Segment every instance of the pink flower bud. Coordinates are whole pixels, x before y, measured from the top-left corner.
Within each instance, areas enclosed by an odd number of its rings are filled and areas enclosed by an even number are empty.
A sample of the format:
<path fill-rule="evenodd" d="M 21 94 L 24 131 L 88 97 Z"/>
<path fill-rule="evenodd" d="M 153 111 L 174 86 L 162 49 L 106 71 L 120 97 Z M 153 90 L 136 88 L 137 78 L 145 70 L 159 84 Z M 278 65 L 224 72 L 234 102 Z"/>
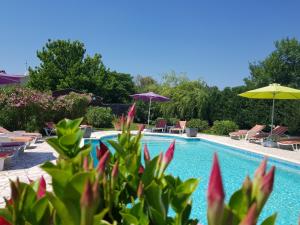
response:
<path fill-rule="evenodd" d="M 97 171 L 101 174 L 103 174 L 105 171 L 106 163 L 109 157 L 110 153 L 111 152 L 107 151 L 105 153 L 100 160 L 97 167 Z"/>
<path fill-rule="evenodd" d="M 41 180 L 40 178 L 37 194 L 37 198 L 39 199 L 45 196 L 46 192 L 46 182 L 43 176 L 41 176 Z"/>
<path fill-rule="evenodd" d="M 131 107 L 128 112 L 127 119 L 127 127 L 129 127 L 134 118 L 135 114 L 136 107 L 135 106 L 135 102 Z"/>
<path fill-rule="evenodd" d="M 211 205 L 215 203 L 216 202 L 218 203 L 223 202 L 225 196 L 223 188 L 221 172 L 220 169 L 217 155 L 215 154 L 214 153 L 213 166 L 211 172 L 208 189 L 208 204 Z"/>
<path fill-rule="evenodd" d="M 83 167 L 84 171 L 88 171 L 89 169 L 89 165 L 88 158 L 86 155 L 83 160 Z"/>
<path fill-rule="evenodd" d="M 146 162 L 150 161 L 150 154 L 146 143 L 144 146 L 144 158 L 145 162 Z"/>
<path fill-rule="evenodd" d="M 266 167 L 267 163 L 267 159 L 265 157 L 264 159 L 261 163 L 257 170 L 255 171 L 255 175 L 253 176 L 258 177 L 263 177 L 265 174 Z"/>
<path fill-rule="evenodd" d="M 246 194 L 250 196 L 252 188 L 252 182 L 249 176 L 246 176 L 246 178 L 243 183 L 242 188 L 245 192 Z"/>
<path fill-rule="evenodd" d="M 160 165 L 158 175 L 158 177 L 161 177 L 163 173 L 166 169 L 169 164 L 173 158 L 175 149 L 175 139 L 170 145 L 164 156 L 160 155 L 158 161 L 158 165 Z"/>
<path fill-rule="evenodd" d="M 108 151 L 108 147 L 101 141 L 99 140 L 100 149 L 97 145 L 96 148 L 96 156 L 98 160 L 100 160 L 104 154 Z"/>
<path fill-rule="evenodd" d="M 133 119 L 135 115 L 135 112 L 136 108 L 135 103 L 134 103 L 129 110 L 128 114 L 128 118 Z"/>
<path fill-rule="evenodd" d="M 12 224 L 8 222 L 5 218 L 0 216 L 0 225 L 10 225 Z"/>
<path fill-rule="evenodd" d="M 99 196 L 99 177 L 97 177 L 94 184 L 93 185 L 92 190 L 93 194 L 93 198 L 94 200 L 98 200 Z"/>
<path fill-rule="evenodd" d="M 275 168 L 276 167 L 272 166 L 270 171 L 261 179 L 257 186 L 258 186 L 257 189 L 255 197 L 257 204 L 257 212 L 260 213 L 264 206 L 273 189 L 274 179 L 275 172 Z"/>
<path fill-rule="evenodd" d="M 252 200 L 256 198 L 259 193 L 259 188 L 261 185 L 262 180 L 265 175 L 266 168 L 267 164 L 267 160 L 265 157 L 264 159 L 261 163 L 258 168 L 255 172 L 254 178 L 253 180 L 252 191 L 251 196 Z M 260 206 L 259 203 L 258 206 Z"/>
<path fill-rule="evenodd" d="M 144 168 L 141 164 L 138 171 L 138 174 L 143 174 L 144 172 Z"/>
<path fill-rule="evenodd" d="M 208 206 L 207 215 L 209 224 L 214 224 L 216 225 L 221 224 L 222 217 L 224 208 L 224 200 L 225 196 L 222 182 L 222 178 L 219 164 L 217 155 L 215 154 L 214 153 L 213 164 L 209 181 L 207 197 L 208 199 Z"/>
<path fill-rule="evenodd" d="M 81 197 L 81 201 L 80 202 L 82 207 L 88 207 L 92 206 L 93 199 L 92 186 L 89 180 L 88 180 L 85 185 L 84 190 Z"/>
<path fill-rule="evenodd" d="M 247 213 L 245 217 L 244 217 L 242 221 L 239 225 L 256 225 L 257 214 L 256 209 L 256 203 L 254 203 L 250 208 Z"/>
<path fill-rule="evenodd" d="M 120 122 L 122 127 L 124 124 L 126 119 L 124 115 L 122 114 L 121 118 L 120 116 Z"/>
<path fill-rule="evenodd" d="M 118 161 L 116 161 L 113 167 L 112 172 L 112 177 L 115 178 L 118 176 Z"/>
<path fill-rule="evenodd" d="M 170 163 L 173 158 L 175 149 L 175 140 L 174 140 L 169 147 L 165 154 L 163 158 L 163 163 L 165 163 L 167 165 Z"/>
<path fill-rule="evenodd" d="M 263 177 L 261 189 L 264 194 L 266 194 L 266 195 L 271 193 L 273 189 L 274 180 L 275 168 L 276 167 L 272 166 L 270 171 Z"/>

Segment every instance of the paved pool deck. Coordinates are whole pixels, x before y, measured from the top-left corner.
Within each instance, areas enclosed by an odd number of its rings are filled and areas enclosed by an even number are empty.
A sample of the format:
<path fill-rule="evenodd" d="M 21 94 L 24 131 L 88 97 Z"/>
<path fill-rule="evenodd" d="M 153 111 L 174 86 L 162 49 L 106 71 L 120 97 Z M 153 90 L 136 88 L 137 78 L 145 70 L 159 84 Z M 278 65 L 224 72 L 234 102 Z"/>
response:
<path fill-rule="evenodd" d="M 9 180 L 16 180 L 17 176 L 21 180 L 19 181 L 28 182 L 28 178 L 34 180 L 39 179 L 43 175 L 47 183 L 47 190 L 51 191 L 51 180 L 48 174 L 43 171 L 39 166 L 46 161 L 53 161 L 57 158 L 57 154 L 44 140 L 43 142 L 34 144 L 33 146 L 26 150 L 16 159 L 12 160 L 10 167 L 5 169 L 4 171 L 0 171 L 0 207 L 3 207 L 5 203 L 3 197 L 9 198 L 10 194 Z M 221 144 L 241 149 L 246 151 L 255 153 L 274 158 L 291 162 L 300 165 L 300 151 L 292 151 L 283 149 L 264 147 L 261 145 L 250 143 L 244 140 L 234 140 L 224 136 L 219 136 L 203 134 L 198 134 L 198 138 Z M 104 136 L 117 134 L 119 132 L 113 131 L 102 131 L 100 132 L 94 132 L 91 137 L 92 138 L 97 139 Z M 177 136 L 187 138 L 185 134 L 181 135 L 175 135 Z M 169 134 L 165 134 L 155 133 L 155 135 L 171 135 Z M 152 133 L 144 132 L 147 134 L 154 134 Z"/>

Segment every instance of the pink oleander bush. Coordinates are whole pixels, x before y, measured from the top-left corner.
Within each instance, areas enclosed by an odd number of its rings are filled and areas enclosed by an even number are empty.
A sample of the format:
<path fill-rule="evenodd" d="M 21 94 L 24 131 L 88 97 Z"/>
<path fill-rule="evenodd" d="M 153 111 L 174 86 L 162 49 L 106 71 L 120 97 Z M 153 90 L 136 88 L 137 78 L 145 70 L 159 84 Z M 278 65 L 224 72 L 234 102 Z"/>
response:
<path fill-rule="evenodd" d="M 27 88 L 15 87 L 13 88 L 4 88 L 0 89 L 0 125 L 8 129 L 13 130 L 41 131 L 47 121 L 58 121 L 62 118 L 76 118 L 84 116 L 89 103 L 91 100 L 90 95 L 73 93 L 60 97 L 56 99 L 52 98 L 51 93 L 37 91 Z"/>
<path fill-rule="evenodd" d="M 200 179 L 192 178 L 184 181 L 166 173 L 166 169 L 174 158 L 176 142 L 172 142 L 165 153 L 161 153 L 157 156 L 151 156 L 148 146 L 141 146 L 143 125 L 135 136 L 131 134 L 130 129 L 135 113 L 135 104 L 129 111 L 127 118 L 121 119 L 120 128 L 122 132 L 118 136 L 116 141 L 110 139 L 109 143 L 115 150 L 113 154 L 106 145 L 100 141 L 96 150 L 97 162 L 96 168 L 90 153 L 92 149 L 91 144 L 80 145 L 83 134 L 79 127 L 82 119 L 68 120 L 62 120 L 56 125 L 58 137 L 46 139 L 48 143 L 58 152 L 59 156 L 56 163 L 46 162 L 41 166 L 52 178 L 52 192 L 46 192 L 45 183 L 43 179 L 30 184 L 23 183 L 19 181 L 11 181 L 11 198 L 6 200 L 6 207 L 0 210 L 0 224 L 31 225 L 41 224 L 48 225 L 52 224 L 59 225 L 107 225 L 111 224 L 172 225 L 198 225 L 198 220 L 189 216 L 192 210 L 192 201 L 191 197 L 198 185 Z M 266 160 L 263 161 L 255 173 L 253 180 L 247 177 L 239 190 L 232 195 L 228 203 L 224 203 L 225 193 L 222 182 L 222 178 L 217 155 L 214 155 L 212 168 L 207 193 L 208 206 L 207 211 L 207 224 L 212 225 L 252 225 L 257 223 L 257 219 L 273 189 L 275 170 L 273 166 L 269 172 L 266 172 Z M 270 225 L 275 224 L 276 214 L 274 214 L 264 220 L 263 225 Z M 169 213 L 172 208 L 173 214 Z"/>

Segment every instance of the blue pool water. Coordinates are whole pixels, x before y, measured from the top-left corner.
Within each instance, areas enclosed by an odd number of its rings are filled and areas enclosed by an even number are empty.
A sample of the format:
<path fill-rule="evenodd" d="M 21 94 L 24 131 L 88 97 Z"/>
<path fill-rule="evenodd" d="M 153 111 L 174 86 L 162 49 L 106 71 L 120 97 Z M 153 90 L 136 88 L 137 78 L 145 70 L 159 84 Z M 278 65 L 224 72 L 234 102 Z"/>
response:
<path fill-rule="evenodd" d="M 172 141 L 176 138 L 176 143 L 174 159 L 168 168 L 167 172 L 184 180 L 193 177 L 200 178 L 199 186 L 193 195 L 193 204 L 192 217 L 199 219 L 202 224 L 206 224 L 206 192 L 208 184 L 208 180 L 212 163 L 213 153 L 217 152 L 219 159 L 223 178 L 223 182 L 226 192 L 226 202 L 231 194 L 240 187 L 246 175 L 250 175 L 252 177 L 262 158 L 261 156 L 255 154 L 247 153 L 241 150 L 210 142 L 198 139 L 189 139 L 177 138 L 166 136 L 158 136 L 150 135 L 143 137 L 142 144 L 147 143 L 152 157 L 159 154 L 159 152 L 165 152 Z M 300 214 L 300 166 L 269 159 L 268 166 L 275 165 L 276 169 L 275 183 L 273 192 L 266 205 L 262 213 L 261 220 L 278 211 L 277 224 L 280 225 L 297 224 L 298 218 Z M 111 136 L 100 139 L 107 144 L 107 140 L 116 138 Z M 95 157 L 95 147 L 99 141 L 93 140 L 93 154 Z"/>

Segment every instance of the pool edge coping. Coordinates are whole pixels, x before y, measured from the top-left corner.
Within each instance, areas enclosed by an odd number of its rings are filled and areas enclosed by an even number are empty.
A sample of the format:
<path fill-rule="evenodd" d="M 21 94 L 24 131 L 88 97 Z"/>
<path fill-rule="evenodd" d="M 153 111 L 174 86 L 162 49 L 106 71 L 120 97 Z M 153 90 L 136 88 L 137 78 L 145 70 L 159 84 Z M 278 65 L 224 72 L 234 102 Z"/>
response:
<path fill-rule="evenodd" d="M 266 153 L 263 153 L 256 150 L 246 149 L 248 148 L 237 146 L 235 146 L 231 144 L 216 140 L 212 140 L 208 138 L 202 137 L 189 137 L 180 135 L 165 133 L 160 133 L 144 132 L 142 133 L 146 135 L 159 136 L 163 136 L 179 138 L 185 139 L 187 140 L 196 139 L 201 141 L 202 140 L 209 142 L 214 143 L 225 146 L 230 147 L 234 150 L 236 151 L 240 150 L 241 151 L 245 151 L 246 155 L 248 153 L 256 154 L 257 157 L 266 157 L 279 163 L 290 164 L 290 166 L 295 166 L 300 168 L 300 162 L 297 160 L 293 160 L 289 158 L 284 157 Z M 90 140 L 103 138 L 104 137 L 114 136 L 119 134 L 122 132 L 116 131 L 106 131 L 105 133 L 99 132 L 94 132 L 92 133 L 97 135 L 90 138 L 83 139 L 86 140 L 90 139 Z M 133 135 L 137 133 L 137 131 L 132 131 Z"/>

